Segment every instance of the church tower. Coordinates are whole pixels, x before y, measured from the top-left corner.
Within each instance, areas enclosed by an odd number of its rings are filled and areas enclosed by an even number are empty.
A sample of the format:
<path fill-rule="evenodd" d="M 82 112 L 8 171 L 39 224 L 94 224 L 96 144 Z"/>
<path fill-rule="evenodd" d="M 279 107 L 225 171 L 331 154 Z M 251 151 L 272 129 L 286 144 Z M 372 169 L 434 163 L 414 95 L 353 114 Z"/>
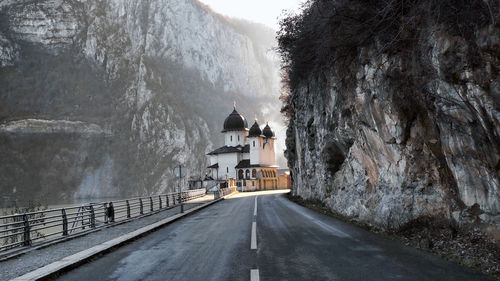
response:
<path fill-rule="evenodd" d="M 268 123 L 266 121 L 266 125 L 262 131 L 263 139 L 263 141 L 260 155 L 259 160 L 261 164 L 273 166 L 276 165 L 275 154 L 275 135 Z"/>
<path fill-rule="evenodd" d="M 257 122 L 257 121 L 256 117 L 254 123 L 250 129 L 247 137 L 248 141 L 248 143 L 250 146 L 250 164 L 253 165 L 257 165 L 259 164 L 260 148 L 262 145 L 263 136 L 262 135 L 262 131 L 259 126 Z"/>
<path fill-rule="evenodd" d="M 236 102 L 234 102 L 233 111 L 229 116 L 225 119 L 222 132 L 225 137 L 225 145 L 231 147 L 240 146 L 244 146 L 246 143 L 246 134 L 248 130 L 248 124 L 246 119 L 243 115 L 239 114 L 236 110 Z"/>

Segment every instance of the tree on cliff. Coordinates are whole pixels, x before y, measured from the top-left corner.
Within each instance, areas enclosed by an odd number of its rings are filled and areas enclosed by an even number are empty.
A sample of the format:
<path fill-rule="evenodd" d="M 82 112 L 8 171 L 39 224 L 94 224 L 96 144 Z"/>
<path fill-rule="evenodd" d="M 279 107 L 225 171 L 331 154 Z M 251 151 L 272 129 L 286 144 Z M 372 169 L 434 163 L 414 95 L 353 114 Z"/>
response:
<path fill-rule="evenodd" d="M 288 80 L 293 91 L 295 84 L 313 72 L 320 73 L 322 69 L 333 67 L 347 83 L 351 75 L 349 66 L 363 59 L 363 48 L 374 47 L 379 55 L 400 53 L 412 58 L 413 74 L 424 75 L 427 62 L 419 61 L 426 57 L 420 43 L 432 33 L 443 28 L 446 32 L 463 38 L 475 46 L 475 30 L 490 24 L 496 25 L 500 20 L 500 2 L 493 0 L 381 0 L 310 0 L 303 4 L 303 12 L 297 15 L 289 14 L 280 21 L 280 29 L 277 34 L 278 50 L 281 54 L 283 68 L 289 76 Z M 470 48 L 471 56 L 476 49 Z"/>

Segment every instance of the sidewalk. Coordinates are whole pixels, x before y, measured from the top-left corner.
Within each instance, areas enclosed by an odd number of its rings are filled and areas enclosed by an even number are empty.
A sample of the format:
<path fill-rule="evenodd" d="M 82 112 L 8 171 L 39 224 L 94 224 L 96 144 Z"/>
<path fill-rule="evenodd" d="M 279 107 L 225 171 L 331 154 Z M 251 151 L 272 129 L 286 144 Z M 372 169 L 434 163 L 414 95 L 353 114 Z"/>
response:
<path fill-rule="evenodd" d="M 9 280 L 27 273 L 49 264 L 60 260 L 68 256 L 90 248 L 105 242 L 141 228 L 177 214 L 180 212 L 180 205 L 173 208 L 158 213 L 128 222 L 105 228 L 87 235 L 66 241 L 40 249 L 31 251 L 19 257 L 0 262 L 0 267 L 1 271 L 0 280 Z M 207 195 L 204 197 L 195 199 L 184 204 L 184 210 L 188 210 L 196 207 L 213 200 L 213 195 Z"/>

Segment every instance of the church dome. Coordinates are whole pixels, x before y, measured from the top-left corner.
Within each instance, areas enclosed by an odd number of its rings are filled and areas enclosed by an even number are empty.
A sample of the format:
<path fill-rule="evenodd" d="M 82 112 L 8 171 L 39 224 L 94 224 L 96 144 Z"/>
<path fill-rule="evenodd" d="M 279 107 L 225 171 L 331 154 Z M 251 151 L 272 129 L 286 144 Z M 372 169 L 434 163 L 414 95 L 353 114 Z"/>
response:
<path fill-rule="evenodd" d="M 267 123 L 262 132 L 263 134 L 266 138 L 270 138 L 274 137 L 274 133 L 268 124 Z"/>
<path fill-rule="evenodd" d="M 261 135 L 262 135 L 262 131 L 259 126 L 256 120 L 255 122 L 252 126 L 249 131 L 248 137 L 257 137 Z"/>
<path fill-rule="evenodd" d="M 247 121 L 244 116 L 243 116 L 236 111 L 236 109 L 234 109 L 232 113 L 225 119 L 223 127 L 223 132 L 228 131 L 243 131 L 247 129 L 248 125 Z"/>

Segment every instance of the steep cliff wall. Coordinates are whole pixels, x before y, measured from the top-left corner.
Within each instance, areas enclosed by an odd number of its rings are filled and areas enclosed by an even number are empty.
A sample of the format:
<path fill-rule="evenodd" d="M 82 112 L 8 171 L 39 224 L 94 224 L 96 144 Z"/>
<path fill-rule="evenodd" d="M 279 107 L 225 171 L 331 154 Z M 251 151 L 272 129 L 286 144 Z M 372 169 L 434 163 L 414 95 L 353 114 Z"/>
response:
<path fill-rule="evenodd" d="M 318 1 L 310 1 L 302 14 L 283 20 L 279 41 L 288 77 L 289 94 L 284 96 L 284 112 L 289 118 L 286 153 L 293 176 L 293 193 L 307 199 L 319 199 L 337 213 L 383 229 L 397 229 L 418 218 L 427 217 L 450 220 L 460 223 L 483 222 L 486 229 L 500 228 L 500 40 L 499 7 L 496 1 Z"/>
<path fill-rule="evenodd" d="M 128 195 L 170 191 L 174 187 L 172 167 L 179 163 L 185 163 L 192 175 L 204 175 L 205 155 L 219 139 L 220 122 L 228 113 L 236 96 L 244 114 L 260 113 L 270 108 L 266 105 L 277 91 L 278 81 L 275 59 L 268 52 L 274 41 L 272 30 L 257 26 L 262 35 L 259 40 L 244 31 L 251 23 L 228 20 L 212 12 L 195 0 L 104 1 L 45 0 L 41 1 L 0 1 L 0 150 L 3 156 L 0 168 L 0 192 L 9 199 L 21 196 L 60 198 Z M 90 134 L 79 126 L 67 126 L 67 121 L 97 128 L 105 134 Z"/>

